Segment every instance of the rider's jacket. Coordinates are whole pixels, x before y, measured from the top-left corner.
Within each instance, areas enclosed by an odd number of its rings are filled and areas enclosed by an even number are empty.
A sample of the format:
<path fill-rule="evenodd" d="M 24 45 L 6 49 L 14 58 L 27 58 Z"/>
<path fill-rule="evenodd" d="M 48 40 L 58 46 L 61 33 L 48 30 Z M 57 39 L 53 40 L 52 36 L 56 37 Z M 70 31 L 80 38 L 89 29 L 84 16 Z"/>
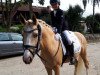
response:
<path fill-rule="evenodd" d="M 57 28 L 57 32 L 60 33 L 65 30 L 68 30 L 68 25 L 67 20 L 65 24 L 65 20 L 63 12 L 63 9 L 62 11 L 59 7 L 59 9 L 52 11 L 51 10 L 50 16 L 51 14 L 51 18 L 52 26 Z"/>

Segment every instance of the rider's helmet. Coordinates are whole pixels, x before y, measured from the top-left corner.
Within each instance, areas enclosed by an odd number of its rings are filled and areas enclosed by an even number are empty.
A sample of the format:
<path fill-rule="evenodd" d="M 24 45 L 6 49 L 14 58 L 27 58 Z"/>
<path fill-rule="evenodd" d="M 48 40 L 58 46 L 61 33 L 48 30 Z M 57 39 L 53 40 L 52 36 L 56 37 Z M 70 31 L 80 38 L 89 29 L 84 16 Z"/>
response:
<path fill-rule="evenodd" d="M 60 6 L 60 0 L 50 0 L 50 4 L 54 3 L 58 3 Z"/>

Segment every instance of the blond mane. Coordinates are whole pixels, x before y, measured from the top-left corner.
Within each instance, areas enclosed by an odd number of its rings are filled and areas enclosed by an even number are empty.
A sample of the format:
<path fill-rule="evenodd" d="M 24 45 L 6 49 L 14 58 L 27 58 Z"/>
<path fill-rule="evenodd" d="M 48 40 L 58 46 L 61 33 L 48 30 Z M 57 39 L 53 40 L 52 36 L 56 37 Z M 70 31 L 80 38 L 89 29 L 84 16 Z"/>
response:
<path fill-rule="evenodd" d="M 37 22 L 41 25 L 45 27 L 45 26 L 52 29 L 51 25 L 48 24 L 44 21 L 40 19 L 37 19 Z"/>

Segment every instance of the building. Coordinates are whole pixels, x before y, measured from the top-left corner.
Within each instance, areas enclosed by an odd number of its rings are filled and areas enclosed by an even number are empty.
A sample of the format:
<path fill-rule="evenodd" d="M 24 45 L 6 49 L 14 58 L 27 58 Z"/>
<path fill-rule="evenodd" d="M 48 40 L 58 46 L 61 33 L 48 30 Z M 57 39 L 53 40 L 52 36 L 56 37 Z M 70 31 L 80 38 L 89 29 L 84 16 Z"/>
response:
<path fill-rule="evenodd" d="M 21 13 L 27 19 L 29 18 L 29 13 L 31 12 L 29 11 L 29 5 L 23 5 L 16 10 L 17 11 L 11 14 L 12 17 L 12 22 L 14 22 L 14 23 L 19 23 L 19 17 Z M 33 9 L 33 13 L 35 13 L 36 16 L 38 18 L 40 14 L 48 14 L 51 10 L 50 10 L 50 7 L 48 6 L 47 7 L 32 6 Z M 3 13 L 4 13 L 4 15 L 6 15 L 6 13 L 7 13 L 6 8 L 3 8 L 3 10 L 2 10 L 2 7 L 0 6 L 0 22 L 2 22 L 3 19 Z M 10 12 L 9 10 L 8 12 Z M 2 13 L 2 12 L 4 12 Z"/>

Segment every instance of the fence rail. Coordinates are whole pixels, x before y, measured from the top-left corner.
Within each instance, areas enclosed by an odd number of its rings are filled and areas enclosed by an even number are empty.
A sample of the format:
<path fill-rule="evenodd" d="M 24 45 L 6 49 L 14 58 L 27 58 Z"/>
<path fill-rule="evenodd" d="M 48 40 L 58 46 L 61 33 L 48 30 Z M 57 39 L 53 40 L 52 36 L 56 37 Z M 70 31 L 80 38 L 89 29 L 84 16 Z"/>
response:
<path fill-rule="evenodd" d="M 95 35 L 91 34 L 86 34 L 85 36 L 88 42 L 99 42 L 100 40 L 100 34 L 93 34 Z"/>

